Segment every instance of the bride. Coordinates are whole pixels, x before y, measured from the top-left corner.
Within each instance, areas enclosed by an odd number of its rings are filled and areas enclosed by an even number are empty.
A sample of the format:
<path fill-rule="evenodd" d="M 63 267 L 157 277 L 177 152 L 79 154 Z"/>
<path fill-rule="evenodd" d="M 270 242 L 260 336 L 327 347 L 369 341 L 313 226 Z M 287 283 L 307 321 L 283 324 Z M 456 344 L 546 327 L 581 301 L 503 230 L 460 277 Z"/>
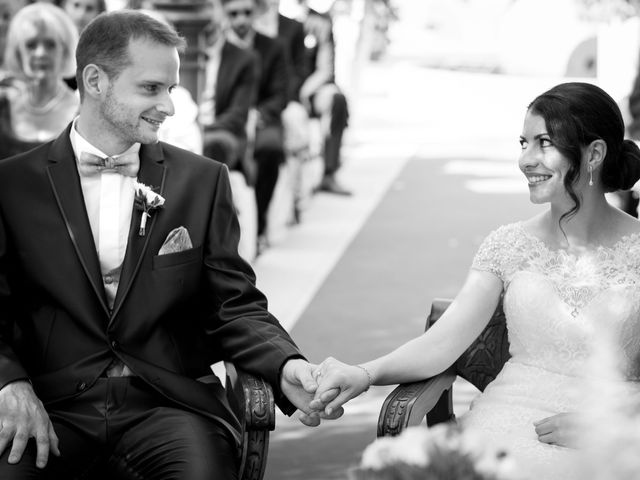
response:
<path fill-rule="evenodd" d="M 630 189 L 640 177 L 640 150 L 633 141 L 624 139 L 624 122 L 615 101 L 600 88 L 589 83 L 563 83 L 538 96 L 528 107 L 520 140 L 521 148 L 519 166 L 528 183 L 532 203 L 549 203 L 550 209 L 530 219 L 503 226 L 490 233 L 479 248 L 463 287 L 440 320 L 429 331 L 383 356 L 355 367 L 330 358 L 324 361 L 316 372 L 319 384 L 315 406 L 331 411 L 374 385 L 396 384 L 420 380 L 440 373 L 455 361 L 486 326 L 503 293 L 511 357 L 497 378 L 475 399 L 469 412 L 460 419 L 464 428 L 480 431 L 490 442 L 505 445 L 531 478 L 562 479 L 582 478 L 575 454 L 579 445 L 581 413 L 585 408 L 585 387 L 589 380 L 589 366 L 598 342 L 605 338 L 615 338 L 623 359 L 621 369 L 628 380 L 637 380 L 640 343 L 640 221 L 607 203 L 604 193 Z"/>

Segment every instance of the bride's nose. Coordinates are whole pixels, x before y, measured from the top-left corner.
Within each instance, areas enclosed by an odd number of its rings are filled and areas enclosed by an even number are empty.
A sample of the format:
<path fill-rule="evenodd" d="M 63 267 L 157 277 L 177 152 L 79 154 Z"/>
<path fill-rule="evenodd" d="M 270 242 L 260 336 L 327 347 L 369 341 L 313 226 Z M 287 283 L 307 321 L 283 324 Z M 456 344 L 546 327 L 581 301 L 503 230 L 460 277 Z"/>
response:
<path fill-rule="evenodd" d="M 538 160 L 536 153 L 531 145 L 522 148 L 518 161 L 519 167 L 522 171 L 524 171 L 529 168 L 537 166 Z"/>

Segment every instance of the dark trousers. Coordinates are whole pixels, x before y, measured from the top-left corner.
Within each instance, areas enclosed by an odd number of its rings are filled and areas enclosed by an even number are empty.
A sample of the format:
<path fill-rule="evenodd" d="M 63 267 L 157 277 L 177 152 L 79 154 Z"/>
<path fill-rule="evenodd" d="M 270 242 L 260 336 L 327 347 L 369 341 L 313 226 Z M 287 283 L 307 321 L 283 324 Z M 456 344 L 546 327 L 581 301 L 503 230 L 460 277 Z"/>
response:
<path fill-rule="evenodd" d="M 61 458 L 50 455 L 47 467 L 43 470 L 35 468 L 36 448 L 32 438 L 20 463 L 12 466 L 7 463 L 9 448 L 0 457 L 0 478 L 20 480 L 32 479 L 143 480 L 174 480 L 237 479 L 238 458 L 233 441 L 222 426 L 203 416 L 177 408 L 136 377 L 102 378 L 88 391 L 78 398 L 49 408 L 49 413 L 60 442 Z"/>
<path fill-rule="evenodd" d="M 283 129 L 281 125 L 270 125 L 257 129 L 254 150 L 254 156 L 256 163 L 256 172 L 255 191 L 257 211 L 257 219 L 258 223 L 257 230 L 258 236 L 266 233 L 268 211 L 278 179 L 280 165 L 285 161 Z"/>
<path fill-rule="evenodd" d="M 344 130 L 345 130 L 348 124 L 349 113 L 346 98 L 342 93 L 334 93 L 331 109 L 331 119 L 329 133 L 325 139 L 323 153 L 325 168 L 324 174 L 329 176 L 335 174 L 340 167 L 341 163 L 340 157 Z"/>

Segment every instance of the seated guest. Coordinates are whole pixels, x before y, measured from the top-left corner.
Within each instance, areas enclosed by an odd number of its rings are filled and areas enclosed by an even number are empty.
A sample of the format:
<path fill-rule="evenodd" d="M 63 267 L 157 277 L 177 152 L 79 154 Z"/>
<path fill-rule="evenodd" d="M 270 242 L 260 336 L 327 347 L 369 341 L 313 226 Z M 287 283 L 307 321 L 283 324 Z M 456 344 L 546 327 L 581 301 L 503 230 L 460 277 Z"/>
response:
<path fill-rule="evenodd" d="M 5 54 L 5 70 L 12 80 L 5 82 L 0 92 L 0 159 L 27 150 L 58 135 L 64 127 L 77 113 L 79 105 L 79 96 L 64 83 L 63 78 L 72 75 L 75 70 L 75 50 L 78 37 L 76 28 L 66 14 L 57 6 L 46 3 L 35 3 L 26 6 L 16 13 L 9 26 Z"/>
<path fill-rule="evenodd" d="M 254 24 L 257 31 L 268 36 L 280 38 L 285 48 L 286 55 L 287 53 L 289 86 L 288 102 L 299 102 L 299 94 L 300 88 L 308 72 L 305 62 L 305 34 L 304 25 L 300 22 L 292 18 L 287 17 L 279 12 L 280 0 L 267 0 L 267 7 L 264 12 L 257 18 Z"/>
<path fill-rule="evenodd" d="M 304 27 L 302 23 L 278 13 L 277 19 L 278 37 L 282 39 L 285 45 L 290 63 L 290 73 L 289 102 L 299 102 L 300 89 L 305 79 L 305 47 L 304 40 L 305 36 Z"/>
<path fill-rule="evenodd" d="M 0 0 L 0 67 L 4 62 L 4 52 L 5 50 L 7 33 L 9 24 L 15 13 L 21 8 L 27 4 L 27 0 Z"/>
<path fill-rule="evenodd" d="M 293 201 L 291 222 L 300 223 L 303 192 L 303 176 L 301 168 L 305 160 L 309 159 L 310 147 L 310 135 L 309 114 L 305 108 L 300 102 L 300 88 L 307 74 L 304 27 L 302 23 L 279 13 L 280 0 L 268 0 L 268 8 L 255 24 L 257 30 L 270 36 L 277 37 L 283 42 L 287 56 L 289 87 L 287 104 L 282 114 L 282 119 L 284 127 L 284 141 L 287 158 L 294 160 L 288 164 L 293 169 L 291 173 Z"/>
<path fill-rule="evenodd" d="M 254 151 L 254 156 L 256 163 L 256 176 L 255 189 L 257 212 L 258 254 L 267 244 L 267 214 L 278 178 L 280 166 L 285 159 L 283 126 L 281 116 L 288 97 L 287 59 L 284 47 L 280 40 L 266 36 L 256 31 L 253 26 L 254 21 L 264 8 L 264 4 L 259 0 L 223 0 L 223 8 L 230 26 L 226 38 L 243 48 L 252 50 L 258 55 L 259 77 L 256 105 L 257 116 Z"/>
<path fill-rule="evenodd" d="M 252 184 L 255 180 L 252 174 L 252 169 L 244 163 L 245 152 L 247 147 L 247 131 L 248 113 L 254 102 L 258 79 L 257 60 L 253 52 L 239 47 L 226 39 L 224 29 L 224 14 L 219 0 L 209 0 L 210 23 L 205 27 L 207 42 L 207 58 L 204 87 L 199 108 L 199 120 L 203 130 L 203 155 L 224 163 L 232 170 L 242 170 L 248 183 Z"/>
<path fill-rule="evenodd" d="M 300 102 L 307 107 L 310 117 L 319 118 L 324 140 L 323 150 L 324 176 L 317 190 L 340 195 L 352 194 L 336 180 L 336 175 L 341 165 L 341 151 L 344 132 L 348 123 L 348 105 L 346 97 L 336 83 L 335 76 L 335 42 L 333 34 L 333 21 L 329 13 L 321 13 L 307 6 L 306 0 L 301 0 L 299 18 L 304 24 L 305 29 L 306 65 L 307 73 L 299 91 Z"/>
<path fill-rule="evenodd" d="M 60 0 L 59 5 L 69 16 L 76 26 L 79 32 L 95 17 L 106 10 L 106 5 L 105 0 Z"/>
<path fill-rule="evenodd" d="M 79 32 L 95 17 L 106 10 L 106 5 L 105 0 L 58 0 L 56 3 L 67 13 L 76 26 Z M 65 78 L 65 83 L 75 90 L 77 89 L 77 84 L 75 75 Z"/>

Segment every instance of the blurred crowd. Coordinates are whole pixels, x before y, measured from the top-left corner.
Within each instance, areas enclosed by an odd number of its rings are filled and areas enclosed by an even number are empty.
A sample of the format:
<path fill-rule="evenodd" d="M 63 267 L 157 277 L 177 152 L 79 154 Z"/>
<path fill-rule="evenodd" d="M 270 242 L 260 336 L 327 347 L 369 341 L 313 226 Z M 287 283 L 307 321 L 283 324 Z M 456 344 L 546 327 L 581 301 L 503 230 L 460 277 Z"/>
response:
<path fill-rule="evenodd" d="M 201 27 L 195 38 L 201 80 L 196 89 L 179 86 L 172 92 L 176 113 L 164 123 L 160 132 L 160 139 L 226 164 L 229 169 L 242 234 L 240 254 L 251 262 L 269 246 L 270 221 L 274 192 L 286 168 L 290 197 L 285 215 L 287 225 L 301 222 L 302 206 L 316 191 L 348 197 L 352 192 L 338 181 L 343 137 L 349 121 L 349 100 L 336 81 L 336 47 L 334 31 L 335 1 L 290 0 L 281 4 L 280 0 L 204 0 L 189 3 L 197 8 Z M 103 0 L 56 0 L 52 1 L 0 0 L 0 159 L 28 150 L 59 135 L 77 113 L 80 101 L 76 80 L 75 50 L 82 28 L 101 12 L 122 8 L 140 9 L 162 21 L 172 22 L 156 2 L 145 0 L 110 2 Z M 312 159 L 322 165 L 311 170 Z"/>

